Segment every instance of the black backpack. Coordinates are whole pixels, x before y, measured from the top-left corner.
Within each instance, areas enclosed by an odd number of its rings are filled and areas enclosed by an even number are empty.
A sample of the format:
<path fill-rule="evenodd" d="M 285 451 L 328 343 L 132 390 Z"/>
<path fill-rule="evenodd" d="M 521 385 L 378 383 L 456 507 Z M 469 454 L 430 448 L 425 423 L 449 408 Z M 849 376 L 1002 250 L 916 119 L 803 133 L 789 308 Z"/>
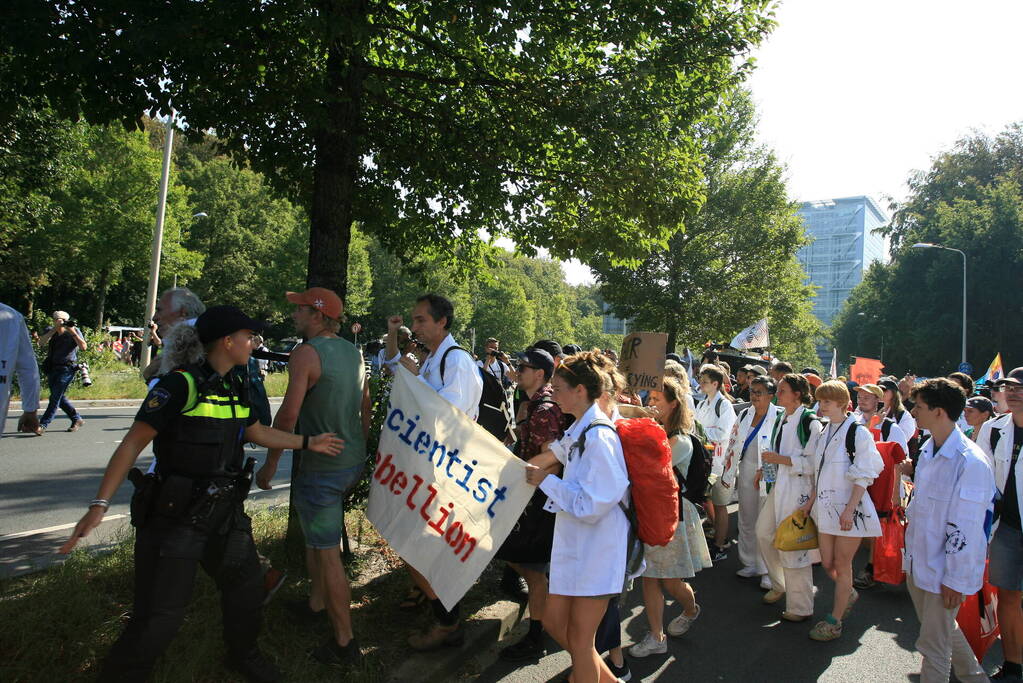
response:
<path fill-rule="evenodd" d="M 482 379 L 483 388 L 479 404 L 477 423 L 502 442 L 511 431 L 513 426 L 513 418 L 510 413 L 507 394 L 499 379 L 492 374 L 477 366 L 478 371 Z M 448 348 L 442 356 L 440 364 L 440 374 L 443 382 L 447 354 L 455 350 L 460 350 L 472 356 L 468 350 L 456 345 Z"/>
<path fill-rule="evenodd" d="M 708 463 L 711 459 L 701 439 L 695 434 L 684 435 L 680 432 L 673 432 L 670 436 L 688 436 L 692 444 L 693 452 L 686 472 L 684 476 L 677 467 L 673 467 L 676 478 L 679 482 L 681 496 L 693 503 L 698 509 L 702 509 L 705 502 L 710 470 Z M 680 507 L 680 520 L 682 511 Z"/>

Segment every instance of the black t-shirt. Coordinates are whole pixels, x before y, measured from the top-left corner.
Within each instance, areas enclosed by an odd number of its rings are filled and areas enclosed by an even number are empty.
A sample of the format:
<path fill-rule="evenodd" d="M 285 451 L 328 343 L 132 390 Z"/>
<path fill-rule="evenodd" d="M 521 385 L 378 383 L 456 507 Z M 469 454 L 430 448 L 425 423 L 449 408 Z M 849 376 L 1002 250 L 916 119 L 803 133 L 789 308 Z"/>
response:
<path fill-rule="evenodd" d="M 149 392 L 134 419 L 150 425 L 159 433 L 171 425 L 176 417 L 181 414 L 186 407 L 189 392 L 188 383 L 181 372 L 171 372 L 161 378 L 157 384 Z M 245 425 L 251 425 L 259 421 L 256 412 L 251 410 Z"/>
<path fill-rule="evenodd" d="M 1001 523 L 1006 524 L 1015 529 L 1021 529 L 1021 521 L 1018 498 L 1016 488 L 1016 479 L 1015 468 L 1023 442 L 1023 427 L 1014 426 L 1014 431 L 1012 453 L 1008 475 L 1004 489 L 1001 508 Z"/>
<path fill-rule="evenodd" d="M 65 332 L 63 333 L 54 335 L 49 339 L 47 360 L 50 367 L 64 366 L 76 363 L 78 347 L 77 338 L 72 332 Z"/>

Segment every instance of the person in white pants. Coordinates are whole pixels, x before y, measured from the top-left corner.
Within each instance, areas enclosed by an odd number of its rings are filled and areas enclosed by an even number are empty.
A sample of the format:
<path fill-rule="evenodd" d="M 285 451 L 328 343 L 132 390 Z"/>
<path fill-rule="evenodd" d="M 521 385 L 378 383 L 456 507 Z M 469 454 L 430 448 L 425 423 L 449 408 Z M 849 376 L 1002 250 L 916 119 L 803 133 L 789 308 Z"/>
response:
<path fill-rule="evenodd" d="M 767 566 L 757 544 L 756 525 L 764 500 L 755 476 L 760 469 L 760 447 L 761 435 L 771 436 L 783 409 L 771 403 L 776 391 L 774 381 L 767 377 L 755 375 L 748 388 L 751 406 L 741 411 L 733 428 L 727 452 L 722 485 L 728 487 L 735 485 L 738 493 L 738 552 L 742 568 L 738 570 L 737 575 L 745 578 L 762 577 L 761 587 L 767 590 L 771 588 Z"/>
<path fill-rule="evenodd" d="M 777 527 L 799 507 L 809 514 L 815 478 L 814 455 L 821 426 L 815 415 L 806 407 L 811 399 L 809 383 L 802 375 L 791 373 L 783 377 L 776 388 L 777 403 L 784 411 L 771 438 L 771 449 L 760 454 L 762 467 L 756 478 L 758 484 L 763 475 L 763 464 L 777 464 L 776 480 L 769 488 L 767 499 L 760 513 L 756 528 L 759 546 L 766 563 L 772 587 L 763 598 L 764 603 L 773 604 L 785 597 L 786 607 L 781 618 L 795 622 L 806 621 L 813 613 L 813 590 L 812 565 L 821 560 L 819 550 L 780 551 L 774 547 L 774 538 Z"/>

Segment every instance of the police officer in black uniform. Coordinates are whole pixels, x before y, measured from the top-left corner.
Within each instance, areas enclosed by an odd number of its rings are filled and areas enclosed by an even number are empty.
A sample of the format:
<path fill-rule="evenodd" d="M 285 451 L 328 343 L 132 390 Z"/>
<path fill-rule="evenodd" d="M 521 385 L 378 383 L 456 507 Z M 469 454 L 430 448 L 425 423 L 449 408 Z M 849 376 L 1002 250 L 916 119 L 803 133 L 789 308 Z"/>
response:
<path fill-rule="evenodd" d="M 132 425 L 109 462 L 96 498 L 60 551 L 66 553 L 100 523 L 112 497 L 129 472 L 137 490 L 132 500 L 132 524 L 136 526 L 134 614 L 106 659 L 99 679 L 106 681 L 143 681 L 149 676 L 155 662 L 181 626 L 199 565 L 215 580 L 222 595 L 223 635 L 228 651 L 227 664 L 253 681 L 277 681 L 281 674 L 256 648 L 264 593 L 260 566 L 243 502 L 251 484 L 252 463 L 244 463 L 243 442 L 253 442 L 269 448 L 307 449 L 330 455 L 338 455 L 344 444 L 331 433 L 311 437 L 286 433 L 260 424 L 247 402 L 246 387 L 230 369 L 246 365 L 252 349 L 252 338 L 264 326 L 233 306 L 210 308 L 195 321 L 196 343 L 203 347 L 206 357 L 199 365 L 182 367 L 164 376 L 149 392 Z M 153 440 L 157 460 L 155 472 L 145 476 L 132 468 L 139 454 Z"/>

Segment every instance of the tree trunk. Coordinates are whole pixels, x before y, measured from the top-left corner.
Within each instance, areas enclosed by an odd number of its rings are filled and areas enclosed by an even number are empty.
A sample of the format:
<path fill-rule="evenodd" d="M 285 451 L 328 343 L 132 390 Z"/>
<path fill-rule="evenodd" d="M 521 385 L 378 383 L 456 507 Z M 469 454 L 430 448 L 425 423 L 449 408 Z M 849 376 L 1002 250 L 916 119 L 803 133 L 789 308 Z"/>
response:
<path fill-rule="evenodd" d="M 678 328 L 677 323 L 674 318 L 670 318 L 667 324 L 666 332 L 668 336 L 667 335 L 666 353 L 675 353 L 678 334 Z"/>
<path fill-rule="evenodd" d="M 333 35 L 328 47 L 326 74 L 328 100 L 323 103 L 326 125 L 315 132 L 314 178 L 310 212 L 310 236 L 307 281 L 306 287 L 319 286 L 334 290 L 344 302 L 347 292 L 347 266 L 354 213 L 355 191 L 361 152 L 362 98 L 365 72 L 363 59 L 356 46 L 343 43 L 345 35 Z M 321 4 L 331 26 L 351 26 L 365 23 L 366 3 L 360 0 L 351 3 L 329 0 Z M 303 552 L 302 534 L 293 503 L 290 507 L 286 545 L 289 554 Z M 300 456 L 295 453 L 292 465 L 292 484 L 300 466 Z"/>
<path fill-rule="evenodd" d="M 102 330 L 105 310 L 105 301 L 107 297 L 109 286 L 109 269 L 104 269 L 101 273 L 100 277 L 97 306 L 97 312 L 95 328 L 96 332 Z"/>

